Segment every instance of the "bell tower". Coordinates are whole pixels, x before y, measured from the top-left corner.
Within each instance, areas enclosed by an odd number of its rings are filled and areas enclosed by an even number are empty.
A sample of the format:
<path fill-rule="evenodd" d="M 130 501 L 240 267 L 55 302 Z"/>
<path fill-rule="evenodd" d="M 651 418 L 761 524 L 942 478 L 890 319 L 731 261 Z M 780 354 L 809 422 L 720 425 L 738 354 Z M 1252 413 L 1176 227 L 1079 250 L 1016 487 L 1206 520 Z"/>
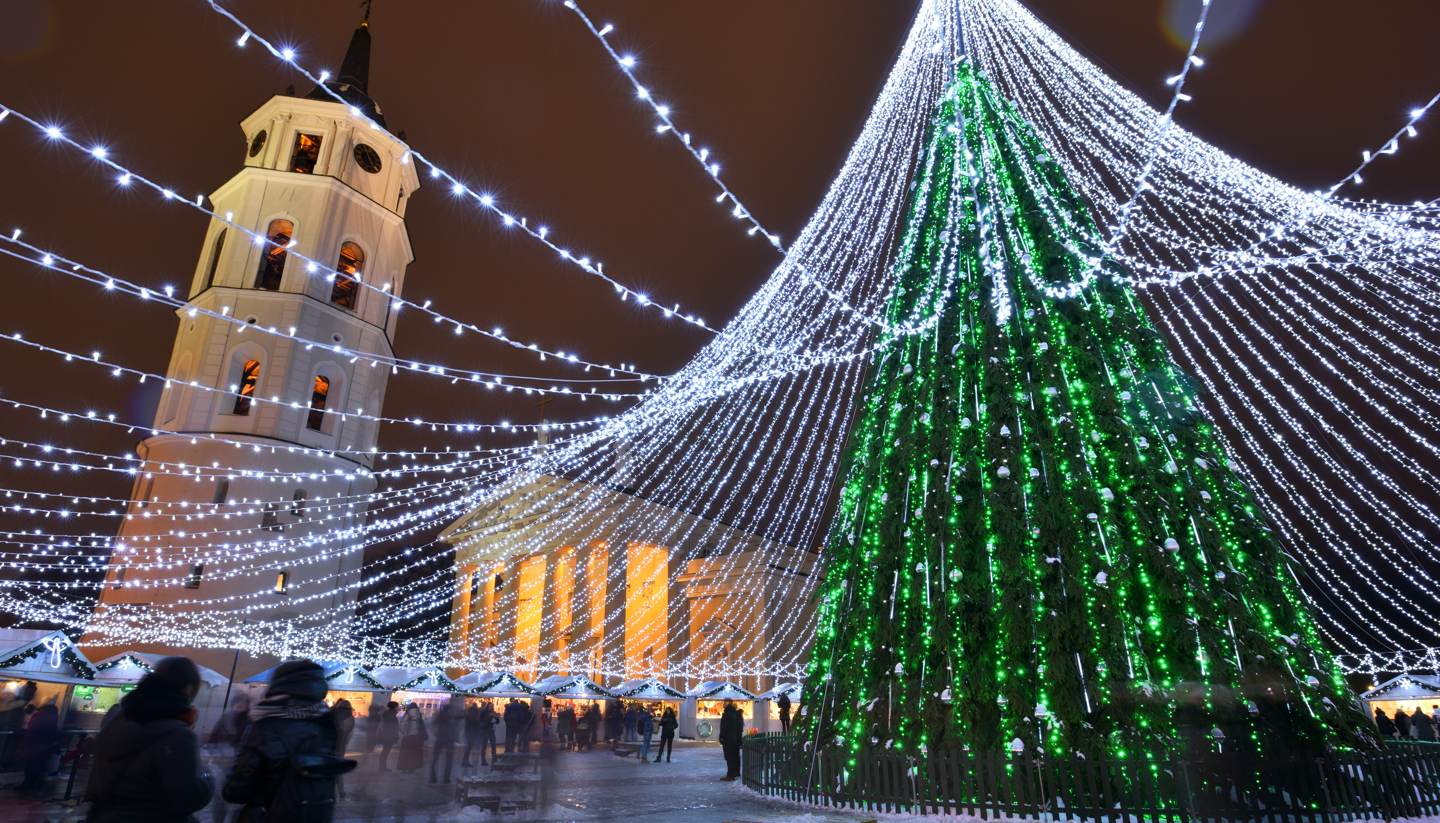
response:
<path fill-rule="evenodd" d="M 276 95 L 243 120 L 243 168 L 210 196 L 216 215 L 202 241 L 186 305 L 177 312 L 180 322 L 153 431 L 136 449 L 147 470 L 136 477 L 126 518 L 119 530 L 96 613 L 102 627 L 108 616 L 154 634 L 155 643 L 126 645 L 180 651 L 225 672 L 231 667 L 231 649 L 194 649 L 166 623 L 187 632 L 199 613 L 220 625 L 238 620 L 296 629 L 343 620 L 353 606 L 364 549 L 367 496 L 377 488 L 371 472 L 378 423 L 363 416 L 381 414 L 390 369 L 355 353 L 390 356 L 397 319 L 390 296 L 401 294 L 412 254 L 403 215 L 420 182 L 404 145 L 368 122 L 384 124 L 383 113 L 369 93 L 370 32 L 368 18 L 355 30 L 338 74 L 306 95 Z M 123 642 L 92 634 L 86 644 L 115 648 Z"/>

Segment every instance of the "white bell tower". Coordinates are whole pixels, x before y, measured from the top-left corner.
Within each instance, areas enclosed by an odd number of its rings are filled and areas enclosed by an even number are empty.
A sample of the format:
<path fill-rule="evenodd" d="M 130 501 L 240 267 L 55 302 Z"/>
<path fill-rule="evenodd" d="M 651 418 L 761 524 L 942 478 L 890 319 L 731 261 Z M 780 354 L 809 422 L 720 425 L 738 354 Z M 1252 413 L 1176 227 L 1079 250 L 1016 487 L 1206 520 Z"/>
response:
<path fill-rule="evenodd" d="M 348 101 L 340 104 L 323 89 L 273 97 L 243 121 L 245 166 L 209 198 L 217 215 L 206 232 L 175 342 L 153 432 L 136 449 L 150 470 L 136 478 L 96 613 L 102 617 L 111 604 L 150 604 L 160 625 L 167 611 L 212 614 L 249 609 L 242 617 L 255 622 L 284 621 L 297 628 L 344 619 L 354 603 L 367 536 L 359 532 L 376 482 L 370 473 L 379 423 L 357 415 L 380 415 L 390 369 L 352 353 L 390 356 L 397 318 L 388 295 L 400 295 L 412 254 L 403 214 L 420 181 L 403 145 L 366 121 L 384 119 L 368 92 L 370 33 L 366 20 L 355 31 L 340 71 L 327 87 Z M 228 672 L 233 652 L 196 650 L 168 640 L 150 647 L 181 651 L 206 665 Z M 86 645 L 118 646 L 98 637 Z"/>

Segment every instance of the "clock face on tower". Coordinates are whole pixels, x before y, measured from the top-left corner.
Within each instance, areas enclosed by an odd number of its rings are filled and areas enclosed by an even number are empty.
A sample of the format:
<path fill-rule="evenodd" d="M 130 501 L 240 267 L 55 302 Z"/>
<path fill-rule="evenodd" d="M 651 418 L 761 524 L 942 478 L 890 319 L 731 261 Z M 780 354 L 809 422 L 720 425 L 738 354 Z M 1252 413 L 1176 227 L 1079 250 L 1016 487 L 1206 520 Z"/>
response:
<path fill-rule="evenodd" d="M 267 131 L 262 129 L 254 135 L 250 143 L 249 150 L 249 157 L 254 158 L 260 153 L 264 146 L 267 139 Z"/>
<path fill-rule="evenodd" d="M 380 156 L 373 148 L 366 144 L 361 143 L 354 146 L 354 157 L 357 164 L 368 173 L 375 174 L 381 171 L 382 163 Z"/>

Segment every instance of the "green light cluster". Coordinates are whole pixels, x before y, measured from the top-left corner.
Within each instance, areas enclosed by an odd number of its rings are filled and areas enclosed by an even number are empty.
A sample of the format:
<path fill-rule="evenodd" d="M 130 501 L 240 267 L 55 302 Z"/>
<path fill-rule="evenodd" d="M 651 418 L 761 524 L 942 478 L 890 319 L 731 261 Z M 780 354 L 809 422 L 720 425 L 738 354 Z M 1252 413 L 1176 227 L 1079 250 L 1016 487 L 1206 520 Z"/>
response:
<path fill-rule="evenodd" d="M 1282 552 L 1193 400 L 1193 391 L 1128 287 L 1103 274 L 1077 297 L 1049 298 L 1045 289 L 1078 281 L 1097 252 L 1086 245 L 1096 233 L 1085 206 L 1029 127 L 986 81 L 963 65 L 930 130 L 897 253 L 897 282 L 887 310 L 891 320 L 939 314 L 933 333 L 892 335 L 876 353 L 850 445 L 838 513 L 831 531 L 816 642 L 806 689 L 808 731 L 819 745 L 923 752 L 936 745 L 1123 759 L 1241 750 L 1270 754 L 1373 745 L 1370 728 L 1322 644 Z"/>

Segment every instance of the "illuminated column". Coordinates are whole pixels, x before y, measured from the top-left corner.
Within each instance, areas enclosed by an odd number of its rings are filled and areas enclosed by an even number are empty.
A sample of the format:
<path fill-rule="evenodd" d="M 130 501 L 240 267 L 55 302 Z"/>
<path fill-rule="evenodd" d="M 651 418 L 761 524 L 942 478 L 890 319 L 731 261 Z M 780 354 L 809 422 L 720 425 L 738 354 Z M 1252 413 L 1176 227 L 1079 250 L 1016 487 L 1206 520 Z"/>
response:
<path fill-rule="evenodd" d="M 671 622 L 668 628 L 668 643 L 666 667 L 667 673 L 687 663 L 691 652 L 689 599 L 686 593 L 687 586 L 684 577 L 687 565 L 682 552 L 671 549 L 667 557 L 667 603 Z M 666 677 L 672 687 L 681 688 L 685 685 L 673 677 Z"/>
<path fill-rule="evenodd" d="M 557 673 L 569 673 L 574 631 L 574 619 L 576 603 L 577 551 L 575 547 L 567 547 L 553 554 L 547 568 L 545 579 L 545 589 L 542 612 L 542 622 L 548 622 L 551 628 L 541 639 L 540 654 Z"/>
<path fill-rule="evenodd" d="M 606 566 L 608 579 L 616 583 L 606 589 L 604 600 L 604 629 L 601 645 L 602 665 L 614 666 L 623 671 L 625 660 L 625 638 L 628 579 L 628 544 L 624 540 L 612 538 L 606 541 Z"/>

